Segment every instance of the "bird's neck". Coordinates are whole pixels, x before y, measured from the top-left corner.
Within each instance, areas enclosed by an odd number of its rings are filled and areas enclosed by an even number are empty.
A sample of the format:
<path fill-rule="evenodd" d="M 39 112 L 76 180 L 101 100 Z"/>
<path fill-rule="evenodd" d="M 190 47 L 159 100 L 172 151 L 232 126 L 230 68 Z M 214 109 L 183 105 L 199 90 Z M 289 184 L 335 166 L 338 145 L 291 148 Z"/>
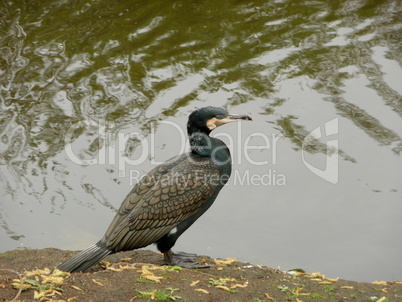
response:
<path fill-rule="evenodd" d="M 231 165 L 231 159 L 230 152 L 228 148 L 224 142 L 216 138 L 211 137 L 207 134 L 202 132 L 192 132 L 189 136 L 191 152 L 201 156 L 210 157 L 216 164 L 221 165 Z"/>

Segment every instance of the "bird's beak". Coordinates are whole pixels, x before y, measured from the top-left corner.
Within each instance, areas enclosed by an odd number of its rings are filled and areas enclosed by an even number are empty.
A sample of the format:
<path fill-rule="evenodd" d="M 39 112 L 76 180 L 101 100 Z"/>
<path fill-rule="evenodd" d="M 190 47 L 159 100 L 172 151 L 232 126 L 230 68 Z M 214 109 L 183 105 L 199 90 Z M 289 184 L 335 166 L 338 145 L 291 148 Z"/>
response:
<path fill-rule="evenodd" d="M 222 119 L 218 120 L 216 120 L 215 124 L 216 126 L 220 126 L 231 122 L 234 122 L 243 120 L 248 121 L 252 121 L 251 117 L 247 115 L 231 114 L 226 117 Z"/>
<path fill-rule="evenodd" d="M 232 122 L 239 121 L 243 120 L 252 121 L 251 117 L 250 117 L 247 115 L 245 115 L 231 114 L 222 119 L 213 118 L 209 120 L 208 119 L 207 126 L 210 130 L 212 130 L 222 125 Z"/>

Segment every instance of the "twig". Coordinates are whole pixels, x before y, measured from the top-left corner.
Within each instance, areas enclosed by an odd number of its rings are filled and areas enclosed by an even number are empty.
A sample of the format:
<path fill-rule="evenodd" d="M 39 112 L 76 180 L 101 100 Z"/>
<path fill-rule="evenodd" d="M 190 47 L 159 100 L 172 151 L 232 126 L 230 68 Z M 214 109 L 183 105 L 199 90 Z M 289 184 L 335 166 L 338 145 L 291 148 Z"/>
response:
<path fill-rule="evenodd" d="M 4 271 L 13 273 L 17 274 L 20 280 L 20 286 L 19 290 L 17 294 L 10 302 L 13 302 L 17 300 L 20 295 L 22 291 L 23 285 L 22 275 L 18 272 L 14 270 L 10 269 L 0 269 L 0 271 Z"/>

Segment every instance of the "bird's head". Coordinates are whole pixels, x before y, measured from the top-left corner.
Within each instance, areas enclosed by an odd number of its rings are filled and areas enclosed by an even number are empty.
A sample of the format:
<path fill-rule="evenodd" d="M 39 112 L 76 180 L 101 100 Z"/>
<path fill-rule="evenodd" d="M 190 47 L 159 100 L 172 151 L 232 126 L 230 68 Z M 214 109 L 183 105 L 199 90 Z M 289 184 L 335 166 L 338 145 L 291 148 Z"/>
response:
<path fill-rule="evenodd" d="M 200 132 L 208 134 L 213 130 L 218 127 L 228 123 L 237 121 L 246 120 L 251 121 L 252 119 L 247 115 L 229 114 L 224 108 L 208 106 L 198 109 L 194 111 L 190 114 L 187 126 L 188 134 L 190 135 L 195 132 Z"/>

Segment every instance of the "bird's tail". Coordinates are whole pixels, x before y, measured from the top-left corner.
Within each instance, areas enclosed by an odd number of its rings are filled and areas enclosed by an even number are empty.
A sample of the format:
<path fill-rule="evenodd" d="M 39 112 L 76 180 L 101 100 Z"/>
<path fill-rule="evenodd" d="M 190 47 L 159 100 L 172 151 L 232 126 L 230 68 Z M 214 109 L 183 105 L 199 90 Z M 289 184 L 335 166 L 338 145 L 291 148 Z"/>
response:
<path fill-rule="evenodd" d="M 83 271 L 87 269 L 101 260 L 108 255 L 112 253 L 112 251 L 102 246 L 98 243 L 89 247 L 85 250 L 72 257 L 72 258 L 57 267 L 58 269 L 66 272 L 78 272 Z"/>

